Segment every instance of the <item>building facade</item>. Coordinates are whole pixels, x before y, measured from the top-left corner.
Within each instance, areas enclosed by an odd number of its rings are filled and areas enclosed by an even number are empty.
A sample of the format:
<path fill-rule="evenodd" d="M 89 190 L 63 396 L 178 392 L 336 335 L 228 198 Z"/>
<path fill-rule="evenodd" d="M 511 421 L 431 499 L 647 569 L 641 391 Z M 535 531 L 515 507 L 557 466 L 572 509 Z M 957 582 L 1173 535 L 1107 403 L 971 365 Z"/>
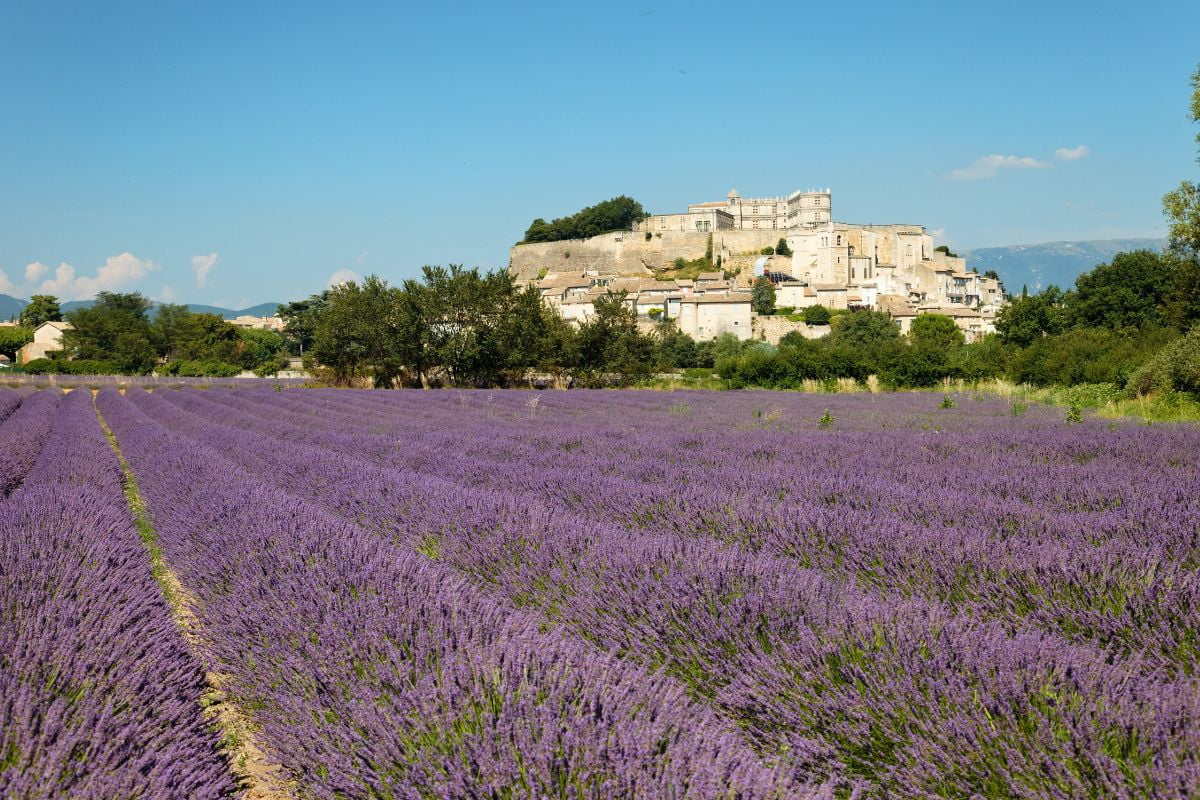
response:
<path fill-rule="evenodd" d="M 732 229 L 749 230 L 782 230 L 823 224 L 831 221 L 831 193 L 829 189 L 797 191 L 785 197 L 744 198 L 733 188 L 724 201 L 702 202 L 689 205 L 686 213 L 652 215 L 634 227 L 638 231 L 658 232 L 671 231 L 711 231 Z"/>

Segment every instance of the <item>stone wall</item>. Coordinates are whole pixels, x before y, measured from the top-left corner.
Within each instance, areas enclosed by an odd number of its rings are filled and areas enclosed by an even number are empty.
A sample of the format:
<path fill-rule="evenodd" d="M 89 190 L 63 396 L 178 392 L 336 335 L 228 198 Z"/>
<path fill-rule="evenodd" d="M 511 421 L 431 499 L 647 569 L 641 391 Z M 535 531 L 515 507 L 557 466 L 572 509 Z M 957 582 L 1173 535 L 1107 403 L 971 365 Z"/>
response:
<path fill-rule="evenodd" d="M 776 346 L 785 334 L 798 330 L 805 338 L 816 339 L 830 333 L 830 325 L 811 325 L 801 322 L 793 322 L 785 316 L 766 316 L 754 315 L 752 322 L 752 339 L 762 341 Z"/>
<path fill-rule="evenodd" d="M 542 272 L 582 272 L 591 270 L 610 275 L 648 275 L 671 268 L 677 257 L 689 261 L 703 257 L 708 245 L 710 233 L 687 231 L 668 231 L 652 234 L 648 240 L 643 232 L 609 233 L 587 239 L 516 245 L 510 250 L 510 270 L 519 281 L 535 278 Z M 774 246 L 784 232 L 777 230 L 722 230 L 712 232 L 714 257 L 723 254 L 723 260 L 738 260 L 739 254 L 759 251 L 764 246 Z"/>

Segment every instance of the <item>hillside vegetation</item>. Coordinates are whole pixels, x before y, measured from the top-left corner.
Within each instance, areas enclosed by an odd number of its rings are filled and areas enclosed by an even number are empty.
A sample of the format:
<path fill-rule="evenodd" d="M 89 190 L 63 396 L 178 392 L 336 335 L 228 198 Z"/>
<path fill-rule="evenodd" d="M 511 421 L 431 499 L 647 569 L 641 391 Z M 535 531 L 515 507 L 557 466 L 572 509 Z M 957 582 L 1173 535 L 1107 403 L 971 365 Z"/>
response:
<path fill-rule="evenodd" d="M 625 194 L 585 208 L 570 216 L 555 219 L 548 223 L 542 218 L 533 219 L 521 243 L 532 243 L 587 238 L 611 231 L 628 230 L 637 222 L 648 216 L 640 203 Z"/>

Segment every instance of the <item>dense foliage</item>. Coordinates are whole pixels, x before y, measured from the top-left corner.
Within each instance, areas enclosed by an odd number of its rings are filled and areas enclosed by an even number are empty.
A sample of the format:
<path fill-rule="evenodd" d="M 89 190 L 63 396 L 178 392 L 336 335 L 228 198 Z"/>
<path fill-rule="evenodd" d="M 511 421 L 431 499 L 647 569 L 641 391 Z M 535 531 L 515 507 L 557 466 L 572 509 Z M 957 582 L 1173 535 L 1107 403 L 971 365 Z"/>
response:
<path fill-rule="evenodd" d="M 330 380 L 341 385 L 365 379 L 378 387 L 446 385 L 459 386 L 525 385 L 535 376 L 593 384 L 632 380 L 647 374 L 652 365 L 653 339 L 638 330 L 635 311 L 618 295 L 597 298 L 594 315 L 574 328 L 545 303 L 536 287 L 518 287 L 508 271 L 483 272 L 454 265 L 448 268 L 426 266 L 421 276 L 396 288 L 374 275 L 361 282 L 346 282 L 307 301 L 281 308 L 289 335 L 308 342 L 306 351 L 315 365 L 328 371 Z"/>
<path fill-rule="evenodd" d="M 57 297 L 46 295 L 36 294 L 31 296 L 29 303 L 22 310 L 20 316 L 20 324 L 31 329 L 35 329 L 44 323 L 50 321 L 61 321 L 63 317 Z"/>
<path fill-rule="evenodd" d="M 583 209 L 573 215 L 556 219 L 548 223 L 540 218 L 533 220 L 524 236 L 523 243 L 548 242 L 571 239 L 582 239 L 613 231 L 630 230 L 634 224 L 648 216 L 640 203 L 629 197 L 623 195 Z"/>
<path fill-rule="evenodd" d="M 23 325 L 0 327 L 0 353 L 15 361 L 17 352 L 22 347 L 33 340 L 34 329 Z"/>
<path fill-rule="evenodd" d="M 256 370 L 263 374 L 275 372 L 285 364 L 286 340 L 277 332 L 237 328 L 214 314 L 193 312 L 183 305 L 159 304 L 151 317 L 151 302 L 141 294 L 101 292 L 90 306 L 69 311 L 65 318 L 74 328 L 63 332 L 63 352 L 51 352 L 51 357 L 30 362 L 23 367 L 24 372 L 74 374 L 146 374 L 152 371 L 165 375 L 222 377 L 239 374 L 242 370 Z M 44 306 L 57 303 L 52 297 L 38 296 Z"/>

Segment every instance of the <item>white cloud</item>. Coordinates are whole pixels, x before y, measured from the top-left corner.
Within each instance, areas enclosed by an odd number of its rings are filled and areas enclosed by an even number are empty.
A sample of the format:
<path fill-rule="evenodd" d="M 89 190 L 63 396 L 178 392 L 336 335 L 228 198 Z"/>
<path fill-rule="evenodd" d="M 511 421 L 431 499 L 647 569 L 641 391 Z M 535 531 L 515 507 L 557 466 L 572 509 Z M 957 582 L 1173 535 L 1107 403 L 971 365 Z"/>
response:
<path fill-rule="evenodd" d="M 44 263 L 35 261 L 26 265 L 25 270 L 25 280 L 30 283 L 38 281 L 49 272 L 50 267 Z"/>
<path fill-rule="evenodd" d="M 11 293 L 15 288 L 11 281 L 3 270 L 0 270 L 0 293 L 7 294 Z"/>
<path fill-rule="evenodd" d="M 994 177 L 1000 169 L 1013 169 L 1046 168 L 1047 164 L 1031 157 L 1025 157 L 997 155 L 989 155 L 977 159 L 968 167 L 956 169 L 949 174 L 950 179 L 974 180 Z"/>
<path fill-rule="evenodd" d="M 361 265 L 363 264 L 369 255 L 369 251 L 364 251 L 356 258 L 356 264 Z"/>
<path fill-rule="evenodd" d="M 929 231 L 932 237 L 937 240 L 945 240 L 946 237 L 944 228 L 939 228 Z"/>
<path fill-rule="evenodd" d="M 1081 159 L 1090 155 L 1090 150 L 1088 146 L 1082 144 L 1074 148 L 1060 148 L 1056 149 L 1054 155 L 1056 159 L 1064 161 L 1071 161 Z"/>
<path fill-rule="evenodd" d="M 215 266 L 219 259 L 219 254 L 215 252 L 205 255 L 196 255 L 191 258 L 192 267 L 195 273 L 197 287 L 203 287 L 206 285 L 208 274 Z"/>
<path fill-rule="evenodd" d="M 101 291 L 111 291 L 127 287 L 132 283 L 141 279 L 159 267 L 153 261 L 139 258 L 128 252 L 107 258 L 104 265 L 99 268 L 95 276 L 77 276 L 75 268 L 64 261 L 55 269 L 53 278 L 45 281 L 41 284 L 39 292 L 45 294 L 54 294 L 64 301 L 90 299 Z"/>
<path fill-rule="evenodd" d="M 345 269 L 340 269 L 331 274 L 328 280 L 328 286 L 331 288 L 344 283 L 353 281 L 358 283 L 361 279 L 353 270 Z"/>
<path fill-rule="evenodd" d="M 165 303 L 174 303 L 176 299 L 176 294 L 174 288 L 168 285 L 164 285 L 160 292 L 160 300 Z"/>

